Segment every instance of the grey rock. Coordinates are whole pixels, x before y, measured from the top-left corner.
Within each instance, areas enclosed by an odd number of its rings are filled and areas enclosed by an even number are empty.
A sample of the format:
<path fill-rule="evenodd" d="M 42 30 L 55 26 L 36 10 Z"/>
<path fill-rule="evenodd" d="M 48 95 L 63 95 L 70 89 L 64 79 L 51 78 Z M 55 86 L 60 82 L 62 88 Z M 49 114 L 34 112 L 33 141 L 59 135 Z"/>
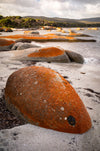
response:
<path fill-rule="evenodd" d="M 8 46 L 0 46 L 0 51 L 10 51 L 13 46 L 13 44 L 12 44 Z"/>
<path fill-rule="evenodd" d="M 36 62 L 58 62 L 67 63 L 71 62 L 68 56 L 64 53 L 65 54 L 53 57 L 32 57 L 32 61 L 33 60 Z"/>
<path fill-rule="evenodd" d="M 21 50 L 29 48 L 39 47 L 39 46 L 31 44 L 32 43 L 27 43 L 17 42 L 19 43 L 15 43 L 12 48 L 12 50 Z"/>
<path fill-rule="evenodd" d="M 28 34 L 34 34 L 39 35 L 39 32 L 35 31 L 33 31 Z"/>
<path fill-rule="evenodd" d="M 27 39 L 21 38 L 19 39 L 18 39 L 14 42 L 16 43 L 20 42 L 25 43 L 25 42 L 30 43 L 32 42 L 32 39 Z"/>
<path fill-rule="evenodd" d="M 22 44 L 22 42 L 19 42 L 15 43 L 11 49 L 12 50 L 17 50 L 18 46 Z"/>
<path fill-rule="evenodd" d="M 69 63 L 71 62 L 82 63 L 80 64 L 84 63 L 84 58 L 82 57 L 83 56 L 75 52 L 66 50 L 64 54 L 62 55 L 57 56 L 53 57 L 33 57 L 31 58 L 35 61 L 40 61 L 45 62 L 43 61 L 50 62 L 48 61 L 53 62 L 62 62 Z"/>
<path fill-rule="evenodd" d="M 40 48 L 35 49 L 37 48 L 31 48 L 27 49 L 24 49 L 20 51 L 18 50 L 13 54 L 15 54 L 14 58 L 20 60 L 31 60 L 36 62 L 40 62 L 38 61 L 43 62 L 55 62 L 68 63 L 72 62 L 81 63 L 81 65 L 84 61 L 84 58 L 79 54 L 71 51 L 67 51 L 67 49 L 64 53 L 64 54 L 58 56 L 50 57 L 28 57 L 29 54 L 34 53 L 40 50 L 38 49 Z"/>
<path fill-rule="evenodd" d="M 84 58 L 82 57 L 83 56 L 75 52 L 66 50 L 67 51 L 65 51 L 69 58 L 71 62 L 82 63 L 84 63 Z"/>

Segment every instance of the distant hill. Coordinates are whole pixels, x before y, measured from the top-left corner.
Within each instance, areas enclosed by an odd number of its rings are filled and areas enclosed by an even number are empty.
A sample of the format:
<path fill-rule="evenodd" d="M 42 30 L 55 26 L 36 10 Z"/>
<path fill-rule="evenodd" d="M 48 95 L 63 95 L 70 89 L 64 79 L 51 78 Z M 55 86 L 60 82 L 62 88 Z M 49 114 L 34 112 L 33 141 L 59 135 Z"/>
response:
<path fill-rule="evenodd" d="M 96 17 L 94 18 L 87 18 L 81 19 L 78 21 L 85 22 L 88 23 L 86 22 L 91 23 L 100 23 L 100 17 Z"/>
<path fill-rule="evenodd" d="M 76 19 L 62 18 L 56 17 L 52 17 L 38 16 L 24 16 L 26 17 L 24 18 L 29 17 L 37 19 L 41 19 L 50 21 L 61 22 L 75 23 L 80 23 L 78 22 L 83 23 L 81 22 L 86 23 L 100 23 L 100 17 L 90 18 Z"/>
<path fill-rule="evenodd" d="M 15 27 L 20 28 L 38 28 L 42 26 L 46 26 L 61 27 L 100 27 L 100 17 L 92 18 L 76 19 L 63 18 L 55 17 L 50 18 L 52 17 L 38 16 L 22 16 L 24 17 L 18 16 L 9 16 L 3 17 L 1 14 L 0 19 L 0 27 L 8 27 L 17 28 Z"/>
<path fill-rule="evenodd" d="M 29 17 L 36 19 L 41 19 L 51 21 L 60 22 L 64 22 L 75 23 L 79 21 L 75 19 L 62 18 L 56 17 L 52 17 L 38 16 L 24 16 L 26 17 L 24 18 Z"/>

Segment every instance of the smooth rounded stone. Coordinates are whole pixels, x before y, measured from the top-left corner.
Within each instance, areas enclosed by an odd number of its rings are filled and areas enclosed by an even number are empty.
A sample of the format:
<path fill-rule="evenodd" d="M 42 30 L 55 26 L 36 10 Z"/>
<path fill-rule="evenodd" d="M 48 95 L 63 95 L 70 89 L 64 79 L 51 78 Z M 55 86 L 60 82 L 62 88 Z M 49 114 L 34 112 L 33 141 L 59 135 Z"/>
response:
<path fill-rule="evenodd" d="M 0 39 L 0 51 L 10 51 L 12 47 L 15 42 L 12 40 Z"/>
<path fill-rule="evenodd" d="M 12 50 L 21 50 L 31 48 L 39 47 L 39 46 L 31 44 L 32 43 L 26 43 L 18 42 L 14 44 L 12 48 Z"/>
<path fill-rule="evenodd" d="M 87 131 L 91 128 L 91 120 L 87 111 L 85 107 L 80 98 L 68 81 L 64 79 L 61 75 L 53 70 L 43 67 L 34 66 L 30 66 L 30 67 L 23 68 L 15 72 L 8 78 L 5 90 L 5 97 L 6 103 L 8 107 L 13 113 L 17 115 L 17 114 L 22 118 L 31 123 L 42 127 L 59 131 L 71 133 L 83 133 Z"/>
<path fill-rule="evenodd" d="M 37 50 L 32 53 L 28 54 L 28 57 L 33 59 L 35 61 L 43 61 L 50 62 L 48 61 L 53 62 L 64 62 L 69 63 L 70 61 L 69 57 L 68 57 L 63 49 L 55 47 L 44 47 L 46 48 L 41 48 Z"/>
<path fill-rule="evenodd" d="M 84 63 L 84 59 L 83 56 L 75 52 L 71 51 L 65 50 L 66 54 L 67 54 L 71 61 L 72 62 L 80 63 Z"/>
<path fill-rule="evenodd" d="M 8 40 L 6 39 L 0 38 L 0 46 L 8 46 L 15 43 L 16 42 L 12 40 Z"/>

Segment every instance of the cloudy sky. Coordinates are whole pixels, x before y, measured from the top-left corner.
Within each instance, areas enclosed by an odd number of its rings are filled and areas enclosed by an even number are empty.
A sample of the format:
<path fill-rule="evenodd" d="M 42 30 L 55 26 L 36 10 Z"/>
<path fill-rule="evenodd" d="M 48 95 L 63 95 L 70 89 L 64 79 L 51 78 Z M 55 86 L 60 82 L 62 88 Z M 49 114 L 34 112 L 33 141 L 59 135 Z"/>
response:
<path fill-rule="evenodd" d="M 0 0 L 0 15 L 7 16 L 18 16 L 16 15 L 23 16 L 38 16 L 55 17 L 71 18 L 75 19 L 86 18 L 96 17 L 100 17 L 100 0 Z"/>

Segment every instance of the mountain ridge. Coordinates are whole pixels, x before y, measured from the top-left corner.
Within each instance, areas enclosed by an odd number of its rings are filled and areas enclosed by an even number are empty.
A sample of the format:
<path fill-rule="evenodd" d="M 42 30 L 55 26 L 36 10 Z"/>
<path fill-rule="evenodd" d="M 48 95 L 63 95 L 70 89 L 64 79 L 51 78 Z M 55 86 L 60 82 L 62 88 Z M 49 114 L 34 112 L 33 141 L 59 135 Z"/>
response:
<path fill-rule="evenodd" d="M 78 22 L 87 22 L 96 23 L 94 22 L 99 23 L 100 23 L 100 17 L 87 18 L 77 19 L 64 18 L 56 17 L 52 17 L 38 16 L 24 16 L 26 17 L 24 18 L 29 17 L 37 19 L 41 19 L 50 21 L 54 21 L 59 22 L 59 21 L 64 22 L 75 22 L 73 23 Z"/>

